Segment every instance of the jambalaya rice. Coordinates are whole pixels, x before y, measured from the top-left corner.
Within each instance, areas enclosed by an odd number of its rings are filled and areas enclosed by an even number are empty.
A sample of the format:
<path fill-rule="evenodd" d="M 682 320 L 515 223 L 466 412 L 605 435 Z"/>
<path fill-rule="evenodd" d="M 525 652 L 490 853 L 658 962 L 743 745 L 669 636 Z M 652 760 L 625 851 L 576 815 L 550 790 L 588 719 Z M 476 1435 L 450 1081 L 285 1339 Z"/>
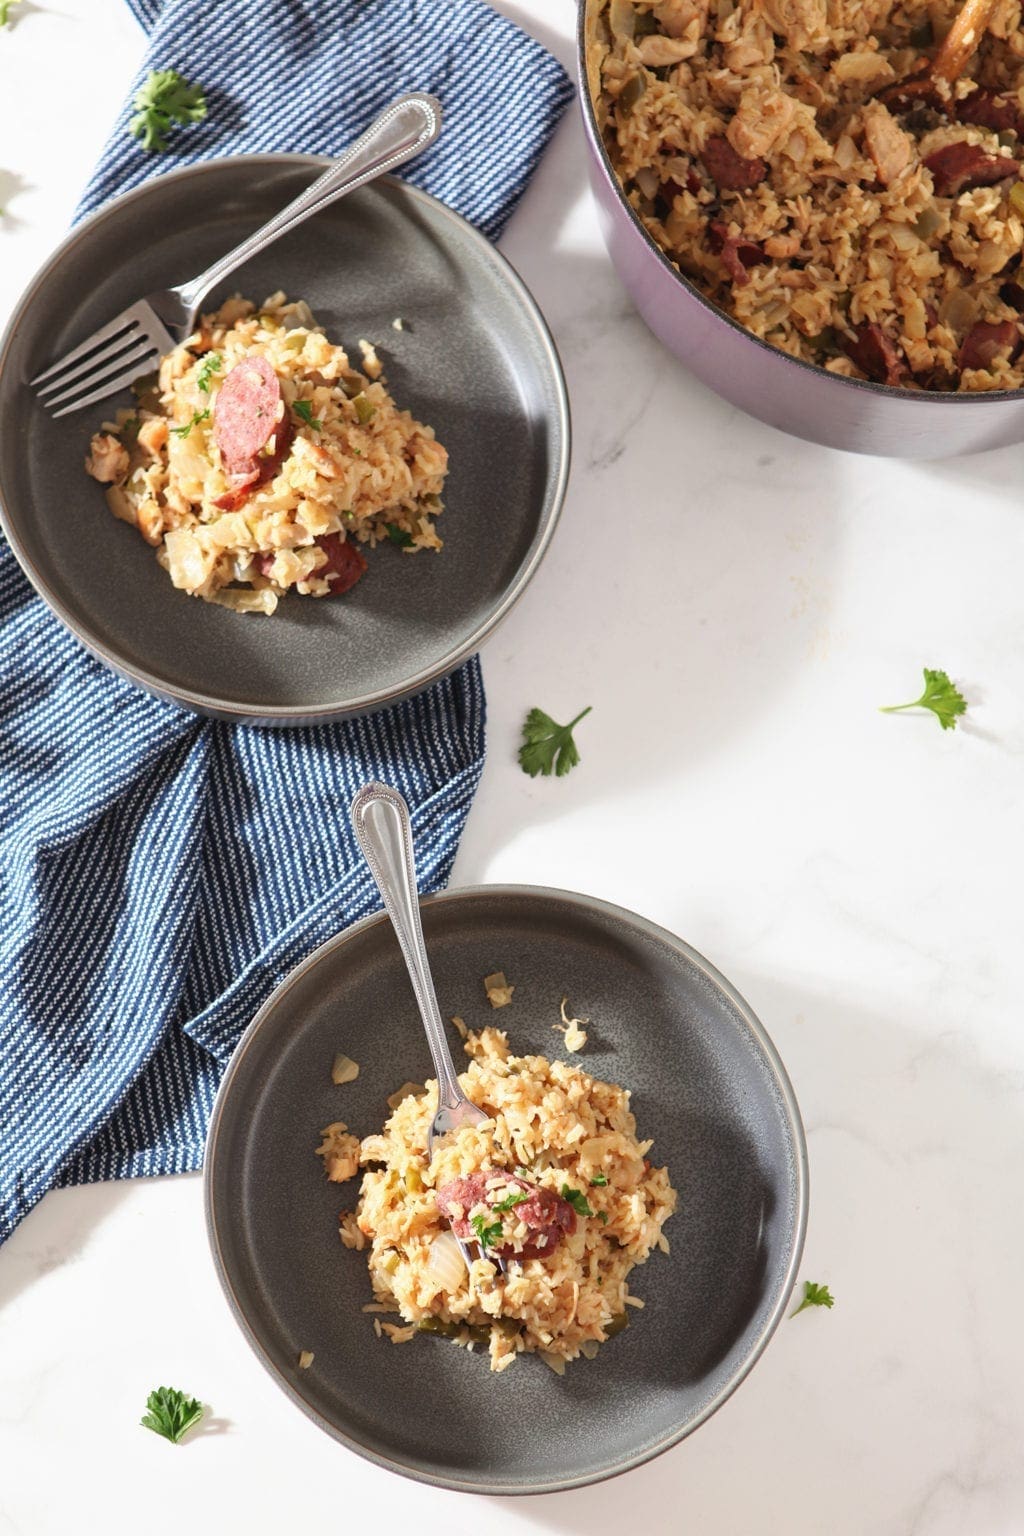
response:
<path fill-rule="evenodd" d="M 627 1089 L 594 1079 L 579 1067 L 537 1056 L 513 1057 L 504 1032 L 489 1027 L 468 1036 L 465 1049 L 474 1059 L 460 1080 L 467 1095 L 493 1117 L 487 1123 L 460 1131 L 427 1156 L 428 1131 L 436 1109 L 436 1083 L 398 1103 L 381 1133 L 363 1138 L 358 1157 L 364 1171 L 357 1210 L 341 1214 L 341 1237 L 347 1248 L 368 1249 L 369 1272 L 376 1304 L 400 1316 L 403 1323 L 381 1329 L 397 1344 L 420 1332 L 439 1334 L 469 1346 L 487 1345 L 492 1371 L 506 1370 L 524 1352 L 537 1352 L 557 1373 L 580 1355 L 592 1358 L 599 1345 L 625 1328 L 631 1310 L 644 1304 L 629 1293 L 628 1274 L 658 1247 L 669 1250 L 662 1229 L 677 1203 L 667 1170 L 650 1165 L 650 1141 L 638 1141 Z M 341 1125 L 327 1128 L 321 1148 L 329 1176 L 348 1176 L 354 1140 Z M 441 1206 L 455 1225 L 470 1225 L 486 1244 L 467 1272 Z M 529 1211 L 557 1213 L 550 1229 L 530 1224 Z M 499 1250 L 508 1262 L 508 1277 L 500 1277 L 493 1256 Z M 479 1193 L 456 1205 L 460 1189 Z M 548 1236 L 561 1221 L 557 1238 Z"/>
<path fill-rule="evenodd" d="M 933 55 L 962 5 L 960 0 L 588 0 L 590 92 L 612 164 L 640 221 L 682 273 L 750 332 L 793 356 L 848 376 L 899 386 L 942 391 L 988 391 L 1024 385 L 1024 290 L 1019 271 L 1024 233 L 1024 46 L 1020 0 L 998 0 L 987 31 L 959 80 L 907 90 L 903 83 Z"/>
<path fill-rule="evenodd" d="M 140 530 L 177 588 L 198 597 L 245 612 L 271 613 L 287 592 L 320 597 L 343 592 L 367 569 L 363 551 L 382 542 L 398 546 L 393 555 L 442 548 L 436 529 L 448 454 L 428 427 L 397 406 L 380 377 L 383 368 L 370 342 L 361 342 L 361 370 L 317 326 L 307 306 L 277 293 L 259 307 L 241 298 L 229 299 L 216 314 L 204 316 L 197 332 L 161 360 L 158 378 L 140 390 L 136 410 L 122 410 L 93 437 L 85 470 L 105 485 L 112 513 Z"/>

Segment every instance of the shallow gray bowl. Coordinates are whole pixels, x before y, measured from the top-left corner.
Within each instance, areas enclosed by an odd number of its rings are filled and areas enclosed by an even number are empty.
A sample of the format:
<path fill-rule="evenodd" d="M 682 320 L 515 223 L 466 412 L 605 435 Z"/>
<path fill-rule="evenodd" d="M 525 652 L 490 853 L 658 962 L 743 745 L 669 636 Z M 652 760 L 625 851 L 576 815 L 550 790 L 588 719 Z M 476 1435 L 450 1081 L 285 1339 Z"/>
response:
<path fill-rule="evenodd" d="M 537 1493 L 580 1486 L 639 1465 L 690 1433 L 722 1403 L 751 1369 L 783 1313 L 799 1264 L 807 1212 L 806 1148 L 799 1112 L 784 1069 L 762 1026 L 725 979 L 684 942 L 629 912 L 593 899 L 554 890 L 492 887 L 460 891 L 423 901 L 423 923 L 443 1014 L 460 1013 L 471 1027 L 499 1023 L 515 1050 L 559 1055 L 559 999 L 592 1021 L 580 1063 L 589 1073 L 631 1087 L 640 1136 L 654 1138 L 653 1159 L 667 1165 L 681 1201 L 666 1229 L 672 1254 L 657 1253 L 631 1276 L 631 1290 L 647 1302 L 626 1331 L 559 1378 L 530 1355 L 497 1377 L 485 1357 L 426 1336 L 397 1347 L 376 1338 L 362 1306 L 372 1299 L 364 1255 L 344 1249 L 337 1236 L 337 1211 L 354 1206 L 358 1187 L 327 1184 L 314 1153 L 319 1128 L 340 1118 L 362 1136 L 383 1126 L 387 1096 L 405 1080 L 423 1081 L 431 1072 L 427 1048 L 394 933 L 384 917 L 368 918 L 320 948 L 278 987 L 243 1037 L 221 1087 L 208 1139 L 205 1182 L 209 1234 L 221 1282 L 249 1343 L 289 1396 L 331 1435 L 379 1465 L 435 1485 L 482 1493 Z M 516 988 L 512 1005 L 496 1015 L 483 996 L 482 977 L 501 968 Z M 354 1084 L 335 1088 L 329 1072 L 337 1050 L 352 1056 L 362 1069 Z M 296 1366 L 301 1349 L 315 1352 L 308 1371 Z"/>
<path fill-rule="evenodd" d="M 271 618 L 240 615 L 177 592 L 138 533 L 109 515 L 100 488 L 82 472 L 90 434 L 129 394 L 54 422 L 36 402 L 24 381 L 131 301 L 154 289 L 189 278 L 284 206 L 327 162 L 309 156 L 267 155 L 211 161 L 159 178 L 114 202 L 75 230 L 39 273 L 20 302 L 0 348 L 0 521 L 25 572 L 59 618 L 100 659 L 156 694 L 217 717 L 273 725 L 306 724 L 370 710 L 416 692 L 472 654 L 518 599 L 546 550 L 563 500 L 569 465 L 569 412 L 559 361 L 545 323 L 521 280 L 487 240 L 443 204 L 398 180 L 384 179 L 339 201 L 235 273 L 212 300 L 238 290 L 259 302 L 277 288 L 307 300 L 330 336 L 359 357 L 359 338 L 378 342 L 396 400 L 433 426 L 450 453 L 441 555 L 378 548 L 361 583 L 341 599 L 286 598 Z"/>

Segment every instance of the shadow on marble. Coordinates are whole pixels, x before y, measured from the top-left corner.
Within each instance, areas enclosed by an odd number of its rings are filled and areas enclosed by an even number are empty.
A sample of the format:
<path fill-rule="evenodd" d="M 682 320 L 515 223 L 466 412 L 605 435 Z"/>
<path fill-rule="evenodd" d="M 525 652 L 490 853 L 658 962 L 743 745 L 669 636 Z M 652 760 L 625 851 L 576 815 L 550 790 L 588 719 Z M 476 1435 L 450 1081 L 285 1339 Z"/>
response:
<path fill-rule="evenodd" d="M 132 1192 L 127 1180 L 50 1191 L 29 1213 L 0 1250 L 0 1313 L 24 1291 L 55 1269 L 72 1265 L 81 1258 L 98 1228 L 128 1200 Z"/>
<path fill-rule="evenodd" d="M 222 1416 L 213 1416 L 210 1412 L 210 1405 L 204 1403 L 204 1416 L 194 1430 L 190 1431 L 188 1435 L 189 1440 L 227 1435 L 233 1433 L 236 1426 L 234 1421 Z"/>
<path fill-rule="evenodd" d="M 523 1526 L 568 1536 L 619 1536 L 640 1527 L 651 1536 L 785 1531 L 788 1536 L 902 1536 L 1014 1530 L 1024 1497 L 1022 1378 L 1024 1357 L 1016 1278 L 1024 1269 L 1024 1232 L 1017 1191 L 1024 1155 L 1024 1068 L 1005 1072 L 985 1058 L 966 1018 L 962 1030 L 937 1032 L 927 1007 L 890 1018 L 877 1004 L 821 995 L 798 985 L 734 969 L 733 978 L 769 1029 L 789 1066 L 805 1117 L 810 1147 L 811 1225 L 800 1278 L 828 1282 L 837 1300 L 834 1310 L 785 1319 L 749 1380 L 695 1436 L 640 1470 L 592 1488 L 519 1502 L 512 1510 Z"/>

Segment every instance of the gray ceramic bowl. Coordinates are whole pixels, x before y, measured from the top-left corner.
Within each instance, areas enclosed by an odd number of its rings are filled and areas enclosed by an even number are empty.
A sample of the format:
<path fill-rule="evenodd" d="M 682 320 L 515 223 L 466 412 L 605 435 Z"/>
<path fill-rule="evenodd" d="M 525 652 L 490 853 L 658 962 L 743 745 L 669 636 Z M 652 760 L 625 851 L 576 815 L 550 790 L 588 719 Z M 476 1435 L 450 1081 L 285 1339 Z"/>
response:
<path fill-rule="evenodd" d="M 398 180 L 386 179 L 347 196 L 239 270 L 223 288 L 262 298 L 279 288 L 307 300 L 330 335 L 357 352 L 360 336 L 379 343 L 396 399 L 434 426 L 451 453 L 440 556 L 376 550 L 365 578 L 343 599 L 285 599 L 271 618 L 242 616 L 176 592 L 137 532 L 114 519 L 82 467 L 90 434 L 115 407 L 112 401 L 55 422 L 38 406 L 24 381 L 130 301 L 158 287 L 190 277 L 285 205 L 326 163 L 314 157 L 277 155 L 214 160 L 155 180 L 111 204 L 72 233 L 38 275 L 19 304 L 0 348 L 0 520 L 25 571 L 55 613 L 93 653 L 134 682 L 205 714 L 264 724 L 305 724 L 373 709 L 419 690 L 469 656 L 507 613 L 531 578 L 552 536 L 569 474 L 569 413 L 560 363 L 542 316 L 513 269 L 478 232 L 436 200 Z"/>
<path fill-rule="evenodd" d="M 319 1128 L 341 1117 L 360 1135 L 379 1129 L 387 1115 L 385 1099 L 403 1081 L 429 1076 L 427 1048 L 395 937 L 384 917 L 366 919 L 318 950 L 283 982 L 254 1020 L 231 1060 L 216 1106 L 208 1140 L 205 1180 L 209 1235 L 221 1281 L 240 1325 L 260 1359 L 296 1404 L 340 1442 L 386 1468 L 440 1486 L 484 1493 L 533 1493 L 581 1486 L 639 1465 L 674 1444 L 708 1418 L 749 1372 L 781 1317 L 796 1277 L 807 1215 L 806 1147 L 798 1109 L 786 1073 L 764 1029 L 729 984 L 688 945 L 635 915 L 596 900 L 553 890 L 492 887 L 452 893 L 423 902 L 423 924 L 443 1014 L 460 1013 L 470 1025 L 501 1024 L 516 1049 L 558 1055 L 559 999 L 592 1020 L 581 1064 L 593 1074 L 631 1087 L 640 1135 L 654 1138 L 653 1158 L 669 1167 L 681 1204 L 665 1230 L 672 1247 L 632 1273 L 631 1289 L 647 1301 L 626 1332 L 558 1378 L 533 1356 L 492 1377 L 486 1357 L 425 1336 L 398 1348 L 376 1338 L 362 1306 L 372 1299 L 364 1256 L 341 1247 L 336 1213 L 355 1204 L 357 1187 L 326 1184 L 313 1152 Z M 480 979 L 500 968 L 516 986 L 513 1004 L 497 1016 L 486 1001 Z M 339 1049 L 361 1064 L 356 1083 L 335 1088 L 329 1069 Z M 316 1357 L 308 1371 L 296 1366 L 304 1348 Z"/>
<path fill-rule="evenodd" d="M 981 394 L 931 394 L 844 378 L 789 356 L 755 337 L 708 300 L 666 257 L 629 205 L 607 155 L 595 117 L 586 68 L 589 4 L 579 0 L 577 48 L 579 89 L 590 176 L 606 244 L 622 282 L 651 330 L 695 375 L 731 403 L 774 427 L 827 446 L 875 455 L 931 459 L 978 451 L 1024 441 L 1024 391 L 997 391 Z"/>

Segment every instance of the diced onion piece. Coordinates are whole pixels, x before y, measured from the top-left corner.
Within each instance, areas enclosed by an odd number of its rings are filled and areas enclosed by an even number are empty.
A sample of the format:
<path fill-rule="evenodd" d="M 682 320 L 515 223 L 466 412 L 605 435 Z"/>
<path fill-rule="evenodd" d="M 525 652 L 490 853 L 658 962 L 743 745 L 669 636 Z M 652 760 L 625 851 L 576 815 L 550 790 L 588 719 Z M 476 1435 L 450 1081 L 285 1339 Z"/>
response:
<path fill-rule="evenodd" d="M 600 1346 L 597 1340 L 583 1340 L 580 1345 L 580 1352 L 586 1359 L 593 1360 L 597 1356 Z"/>
<path fill-rule="evenodd" d="M 496 1009 L 510 1004 L 515 987 L 509 984 L 503 972 L 495 972 L 483 979 L 484 988 L 492 1007 Z"/>
<path fill-rule="evenodd" d="M 467 1270 L 465 1262 L 454 1235 L 449 1232 L 444 1232 L 435 1237 L 431 1244 L 428 1257 L 428 1268 L 433 1277 L 445 1292 L 453 1294 L 459 1290 L 465 1281 Z"/>
<path fill-rule="evenodd" d="M 568 997 L 563 997 L 560 1006 L 562 1026 L 556 1025 L 551 1026 L 556 1029 L 562 1028 L 567 1050 L 577 1052 L 583 1049 L 587 1042 L 588 1036 L 582 1026 L 591 1022 L 589 1018 L 575 1018 L 569 1015 L 567 1011 Z"/>
<path fill-rule="evenodd" d="M 334 1058 L 331 1072 L 332 1080 L 337 1086 L 354 1081 L 358 1076 L 360 1070 L 358 1064 L 346 1055 L 339 1053 Z"/>
<path fill-rule="evenodd" d="M 659 191 L 660 181 L 658 174 L 651 166 L 638 167 L 635 176 L 635 180 L 645 197 L 654 198 Z"/>
<path fill-rule="evenodd" d="M 426 1090 L 423 1085 L 407 1081 L 386 1100 L 388 1107 L 394 1111 L 405 1099 L 412 1096 L 419 1097 L 425 1094 Z"/>
<path fill-rule="evenodd" d="M 566 1368 L 566 1362 L 564 1357 L 545 1351 L 537 1351 L 543 1362 L 558 1376 L 564 1376 Z"/>
<path fill-rule="evenodd" d="M 303 1370 L 308 1369 L 313 1362 L 314 1358 L 314 1352 L 307 1350 L 302 1350 L 298 1357 L 298 1367 Z"/>
<path fill-rule="evenodd" d="M 631 0 L 611 0 L 609 12 L 609 21 L 613 35 L 621 39 L 631 39 L 635 36 L 636 14 Z"/>

